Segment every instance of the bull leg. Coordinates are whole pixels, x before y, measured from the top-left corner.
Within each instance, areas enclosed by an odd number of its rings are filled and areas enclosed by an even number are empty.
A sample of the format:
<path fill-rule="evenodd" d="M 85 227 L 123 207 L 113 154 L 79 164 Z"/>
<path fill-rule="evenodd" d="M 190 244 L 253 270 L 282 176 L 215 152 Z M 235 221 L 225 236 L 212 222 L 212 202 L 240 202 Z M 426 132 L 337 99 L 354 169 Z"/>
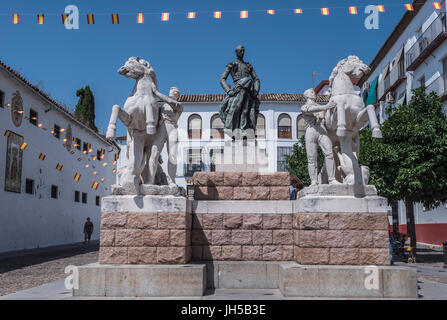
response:
<path fill-rule="evenodd" d="M 345 137 L 346 135 L 346 120 L 345 109 L 343 105 L 342 104 L 338 104 L 340 105 L 337 105 L 337 126 L 336 135 L 339 137 Z"/>
<path fill-rule="evenodd" d="M 116 137 L 116 125 L 118 116 L 127 128 L 130 125 L 131 121 L 131 116 L 117 105 L 112 106 L 112 113 L 110 119 L 109 124 L 106 135 L 106 138 L 112 140 Z"/>

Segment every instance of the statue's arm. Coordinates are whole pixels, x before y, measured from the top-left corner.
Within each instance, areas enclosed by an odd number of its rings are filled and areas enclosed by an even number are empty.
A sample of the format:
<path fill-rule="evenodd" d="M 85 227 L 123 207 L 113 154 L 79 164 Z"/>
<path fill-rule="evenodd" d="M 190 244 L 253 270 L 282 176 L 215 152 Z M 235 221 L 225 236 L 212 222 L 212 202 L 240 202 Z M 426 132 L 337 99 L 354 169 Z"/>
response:
<path fill-rule="evenodd" d="M 253 67 L 251 65 L 251 76 L 253 80 L 254 95 L 257 96 L 259 94 L 260 88 L 260 80 L 257 75 Z"/>
<path fill-rule="evenodd" d="M 325 105 L 313 104 L 309 105 L 307 104 L 302 107 L 302 111 L 305 112 L 314 113 L 328 110 L 335 107 L 336 105 L 337 104 L 333 101 L 329 101 L 329 103 Z"/>
<path fill-rule="evenodd" d="M 228 94 L 231 89 L 231 88 L 226 81 L 230 73 L 231 69 L 231 64 L 232 63 L 228 64 L 222 75 L 220 79 L 220 83 L 225 92 Z"/>
<path fill-rule="evenodd" d="M 157 89 L 153 88 L 153 92 L 156 97 L 157 97 L 162 101 L 166 103 L 167 103 L 175 108 L 178 108 L 181 104 L 177 101 L 159 92 Z"/>

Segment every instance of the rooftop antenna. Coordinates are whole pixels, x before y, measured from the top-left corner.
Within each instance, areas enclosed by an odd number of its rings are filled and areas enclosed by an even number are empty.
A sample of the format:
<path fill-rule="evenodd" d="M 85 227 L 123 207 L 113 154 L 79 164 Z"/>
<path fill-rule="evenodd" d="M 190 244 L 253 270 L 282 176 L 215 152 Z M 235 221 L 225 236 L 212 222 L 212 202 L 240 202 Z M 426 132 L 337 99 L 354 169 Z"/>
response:
<path fill-rule="evenodd" d="M 315 79 L 316 77 L 322 75 L 316 72 L 318 71 L 313 71 L 312 74 L 312 88 L 315 88 Z"/>

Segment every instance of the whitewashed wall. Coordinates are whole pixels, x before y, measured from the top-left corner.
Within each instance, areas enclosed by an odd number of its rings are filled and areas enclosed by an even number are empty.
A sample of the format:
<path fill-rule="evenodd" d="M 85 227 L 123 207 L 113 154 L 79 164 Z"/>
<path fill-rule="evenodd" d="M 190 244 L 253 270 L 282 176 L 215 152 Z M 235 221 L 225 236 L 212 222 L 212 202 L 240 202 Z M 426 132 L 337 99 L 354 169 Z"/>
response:
<path fill-rule="evenodd" d="M 117 148 L 101 139 L 90 130 L 79 124 L 5 71 L 0 69 L 0 90 L 5 92 L 5 103 L 11 103 L 12 95 L 16 90 L 20 91 L 23 101 L 24 112 L 21 127 L 16 127 L 11 120 L 11 108 L 0 107 L 0 246 L 0 252 L 13 251 L 73 243 L 84 240 L 83 226 L 87 217 L 92 218 L 95 228 L 92 239 L 99 239 L 100 221 L 100 206 L 96 205 L 96 196 L 103 196 L 109 194 L 110 189 L 109 185 L 114 182 L 113 164 L 114 154 L 118 152 Z M 5 130 L 9 130 L 24 137 L 29 146 L 23 152 L 21 193 L 5 192 L 5 174 L 7 139 L 4 135 Z M 54 138 L 49 131 L 53 129 L 54 123 L 65 129 L 71 124 L 73 137 L 79 137 L 83 142 L 90 142 L 95 154 L 97 149 L 105 148 L 106 152 L 105 157 L 102 161 L 87 161 L 87 156 L 79 150 L 72 148 L 75 152 L 73 156 L 62 146 L 65 133 L 61 133 L 61 139 Z M 38 112 L 39 121 L 47 131 L 31 124 L 25 118 L 29 113 L 30 108 Z M 25 193 L 25 178 L 34 179 L 34 195 Z M 58 185 L 58 199 L 51 198 L 51 185 Z M 80 203 L 74 202 L 75 189 L 81 192 Z M 101 183 L 97 190 L 91 189 L 92 183 L 96 180 Z M 74 181 L 74 176 L 77 171 L 82 175 L 79 182 Z M 82 203 L 82 191 L 87 193 L 87 204 Z M 40 152 L 47 156 L 44 162 L 38 159 Z M 64 165 L 60 172 L 55 169 L 58 162 Z M 90 168 L 84 168 L 86 163 L 90 163 Z M 91 173 L 95 170 L 99 172 L 96 176 Z M 76 161 L 79 157 L 83 158 L 82 162 Z M 105 178 L 105 182 L 100 182 L 101 177 Z M 101 165 L 106 162 L 107 168 Z"/>

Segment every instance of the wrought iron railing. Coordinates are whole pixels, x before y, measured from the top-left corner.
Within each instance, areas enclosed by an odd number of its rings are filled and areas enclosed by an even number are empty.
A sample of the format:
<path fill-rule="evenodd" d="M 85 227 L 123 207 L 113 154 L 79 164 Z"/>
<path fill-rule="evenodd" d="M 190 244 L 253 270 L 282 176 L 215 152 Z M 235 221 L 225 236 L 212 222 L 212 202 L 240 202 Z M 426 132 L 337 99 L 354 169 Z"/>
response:
<path fill-rule="evenodd" d="M 440 14 L 421 35 L 413 45 L 406 53 L 406 67 L 408 68 L 420 55 L 438 36 L 442 33 L 446 31 L 446 25 L 445 14 Z"/>
<path fill-rule="evenodd" d="M 447 75 L 445 74 L 443 74 L 438 77 L 426 87 L 426 93 L 428 94 L 432 92 L 434 92 L 438 94 L 440 96 L 447 92 Z"/>

